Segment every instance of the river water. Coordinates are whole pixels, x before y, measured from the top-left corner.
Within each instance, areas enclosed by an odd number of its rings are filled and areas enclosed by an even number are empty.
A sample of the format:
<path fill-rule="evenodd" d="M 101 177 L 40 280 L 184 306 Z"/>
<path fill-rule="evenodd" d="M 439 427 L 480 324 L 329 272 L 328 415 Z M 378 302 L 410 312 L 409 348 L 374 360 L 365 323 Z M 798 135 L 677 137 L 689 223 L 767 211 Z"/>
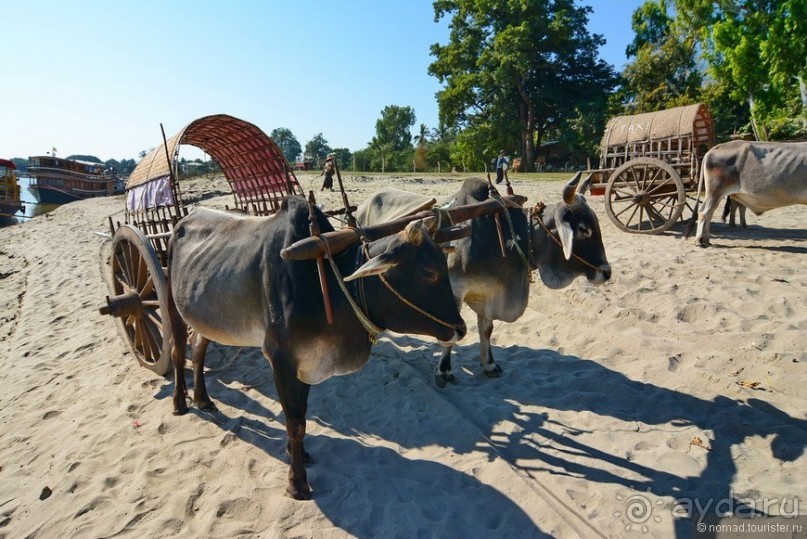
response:
<path fill-rule="evenodd" d="M 5 226 L 11 224 L 23 223 L 32 217 L 44 214 L 58 207 L 57 205 L 47 205 L 38 203 L 33 193 L 28 189 L 32 178 L 25 176 L 18 176 L 18 182 L 20 186 L 21 199 L 24 207 L 23 211 L 15 213 L 13 218 L 0 220 L 0 226 Z"/>

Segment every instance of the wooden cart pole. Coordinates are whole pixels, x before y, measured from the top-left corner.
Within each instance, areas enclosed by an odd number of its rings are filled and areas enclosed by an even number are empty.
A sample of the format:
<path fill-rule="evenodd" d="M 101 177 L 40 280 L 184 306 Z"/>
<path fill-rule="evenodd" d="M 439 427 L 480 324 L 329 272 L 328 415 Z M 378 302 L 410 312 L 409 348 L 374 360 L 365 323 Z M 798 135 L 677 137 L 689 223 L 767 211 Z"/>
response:
<path fill-rule="evenodd" d="M 176 179 L 172 164 L 172 160 L 169 154 L 166 137 L 163 125 L 161 122 L 160 124 L 161 131 L 164 144 L 164 148 L 170 177 L 172 194 L 174 201 L 174 206 L 177 219 L 181 219 L 182 215 L 180 210 L 179 199 L 179 195 L 176 189 Z"/>
<path fill-rule="evenodd" d="M 501 225 L 500 212 L 498 211 L 493 214 L 495 222 L 502 258 L 506 258 L 506 248 Z M 500 196 L 493 197 L 494 192 L 497 196 L 498 193 L 491 180 L 489 171 L 487 174 L 487 178 L 489 186 L 489 198 L 499 200 Z"/>
<path fill-rule="evenodd" d="M 513 189 L 509 180 L 508 171 L 506 168 L 504 171 L 505 182 L 506 184 L 506 190 L 508 195 L 513 195 L 514 193 Z"/>
<path fill-rule="evenodd" d="M 316 259 L 317 267 L 323 299 L 327 323 L 333 325 L 333 318 L 332 309 L 324 264 L 323 256 L 319 255 Z M 315 200 L 313 191 L 310 189 L 308 198 L 309 214 L 309 229 L 311 237 L 320 238 L 321 242 L 328 241 L 320 237 L 320 231 L 315 210 Z"/>
<path fill-rule="evenodd" d="M 342 179 L 340 171 L 338 166 L 336 162 L 336 158 L 334 156 L 333 162 L 338 182 L 345 211 L 347 223 L 348 226 L 354 228 L 358 227 L 357 221 L 352 214 L 351 208 L 344 188 Z"/>

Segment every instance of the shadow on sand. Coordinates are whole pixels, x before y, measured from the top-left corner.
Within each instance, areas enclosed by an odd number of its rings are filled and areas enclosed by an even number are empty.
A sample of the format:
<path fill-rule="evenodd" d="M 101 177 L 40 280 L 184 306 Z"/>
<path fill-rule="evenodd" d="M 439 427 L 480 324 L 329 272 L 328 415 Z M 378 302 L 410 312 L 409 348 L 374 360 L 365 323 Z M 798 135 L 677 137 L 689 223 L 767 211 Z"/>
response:
<path fill-rule="evenodd" d="M 481 376 L 458 376 L 459 383 L 440 390 L 432 383 L 436 346 L 412 337 L 397 336 L 377 343 L 367 367 L 355 374 L 333 379 L 311 389 L 308 418 L 346 437 L 307 436 L 306 446 L 316 461 L 309 471 L 315 502 L 334 524 L 357 537 L 372 524 L 356 515 L 359 506 L 351 507 L 351 492 L 362 498 L 391 489 L 408 510 L 438 511 L 437 515 L 452 515 L 452 529 L 429 529 L 428 533 L 475 537 L 482 529 L 521 537 L 545 535 L 511 499 L 472 476 L 437 463 L 404 457 L 408 450 L 432 446 L 445 447 L 456 453 L 489 452 L 488 461 L 501 457 L 524 475 L 547 473 L 572 477 L 678 499 L 729 500 L 735 508 L 743 505 L 730 488 L 737 471 L 731 449 L 749 438 L 772 436 L 771 457 L 787 463 L 800 457 L 807 446 L 807 421 L 792 417 L 761 399 L 751 398 L 744 402 L 721 396 L 709 400 L 629 378 L 592 360 L 519 346 L 509 347 L 504 377 L 491 381 Z M 586 444 L 580 430 L 557 419 L 563 411 L 585 412 L 646 425 L 692 426 L 712 433 L 706 467 L 698 477 L 680 476 L 634 462 L 623 454 L 612 454 Z M 226 368 L 211 359 L 207 383 L 212 399 L 267 419 L 259 421 L 238 417 L 199 414 L 285 463 L 285 430 L 282 420 L 255 400 L 229 387 L 238 382 L 277 402 L 271 368 L 257 350 L 244 351 L 239 362 Z M 465 365 L 477 370 L 478 344 L 455 347 L 455 367 Z M 404 530 L 408 521 L 397 507 L 379 507 L 373 518 L 400 518 Z M 682 519 L 674 522 L 677 537 L 692 536 L 692 522 Z M 383 441 L 389 448 L 361 444 L 364 436 Z M 507 421 L 518 426 L 504 434 L 495 427 Z M 170 398 L 173 383 L 165 385 L 161 396 Z M 431 499 L 421 500 L 427 482 Z"/>

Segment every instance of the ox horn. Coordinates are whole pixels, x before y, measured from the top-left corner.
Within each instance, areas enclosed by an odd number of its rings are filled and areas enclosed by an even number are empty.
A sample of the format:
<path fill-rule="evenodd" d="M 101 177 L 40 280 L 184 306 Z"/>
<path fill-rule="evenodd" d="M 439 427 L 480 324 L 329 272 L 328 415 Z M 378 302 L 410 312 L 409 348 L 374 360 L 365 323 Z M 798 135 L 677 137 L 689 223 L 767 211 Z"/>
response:
<path fill-rule="evenodd" d="M 413 221 L 406 225 L 405 232 L 408 242 L 416 246 L 418 246 L 422 244 L 428 228 L 432 228 L 436 227 L 436 220 L 433 216 L 424 220 L 419 220 Z"/>
<path fill-rule="evenodd" d="M 330 252 L 334 254 L 339 252 L 354 243 L 360 241 L 362 236 L 370 242 L 396 233 L 402 230 L 412 221 L 419 219 L 431 220 L 436 220 L 433 211 L 424 211 L 417 214 L 399 218 L 385 223 L 364 227 L 361 231 L 354 228 L 346 228 L 335 231 L 326 232 L 317 237 L 310 237 L 302 239 L 282 249 L 280 255 L 285 260 L 300 260 L 313 259 L 326 253 L 322 242 L 327 242 Z M 459 206 L 446 210 L 452 223 L 457 223 L 469 220 L 479 216 L 492 214 L 501 210 L 501 202 L 491 199 L 485 201 L 463 206 Z M 507 207 L 520 207 L 514 197 L 508 195 L 502 198 Z"/>
<path fill-rule="evenodd" d="M 588 192 L 593 178 L 593 172 L 590 172 L 583 181 L 577 188 L 577 193 L 584 195 Z"/>
<path fill-rule="evenodd" d="M 571 205 L 575 200 L 576 192 L 576 188 L 582 174 L 582 171 L 578 171 L 576 175 L 566 184 L 563 190 L 562 196 L 563 200 L 566 205 Z"/>
<path fill-rule="evenodd" d="M 438 220 L 435 216 L 431 216 L 426 218 L 422 221 L 424 226 L 430 235 L 433 236 L 437 229 L 438 224 Z"/>

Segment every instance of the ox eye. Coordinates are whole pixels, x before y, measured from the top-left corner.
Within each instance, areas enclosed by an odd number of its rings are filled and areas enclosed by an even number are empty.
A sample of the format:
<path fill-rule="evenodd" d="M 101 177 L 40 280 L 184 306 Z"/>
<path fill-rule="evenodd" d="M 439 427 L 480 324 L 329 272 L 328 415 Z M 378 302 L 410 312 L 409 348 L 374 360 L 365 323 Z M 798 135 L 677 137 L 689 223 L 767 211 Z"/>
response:
<path fill-rule="evenodd" d="M 429 268 L 421 268 L 420 271 L 422 276 L 426 279 L 433 282 L 437 280 L 437 272 Z"/>
<path fill-rule="evenodd" d="M 580 224 L 579 226 L 578 224 L 578 233 L 584 237 L 590 237 L 592 234 L 592 228 L 584 224 Z"/>

